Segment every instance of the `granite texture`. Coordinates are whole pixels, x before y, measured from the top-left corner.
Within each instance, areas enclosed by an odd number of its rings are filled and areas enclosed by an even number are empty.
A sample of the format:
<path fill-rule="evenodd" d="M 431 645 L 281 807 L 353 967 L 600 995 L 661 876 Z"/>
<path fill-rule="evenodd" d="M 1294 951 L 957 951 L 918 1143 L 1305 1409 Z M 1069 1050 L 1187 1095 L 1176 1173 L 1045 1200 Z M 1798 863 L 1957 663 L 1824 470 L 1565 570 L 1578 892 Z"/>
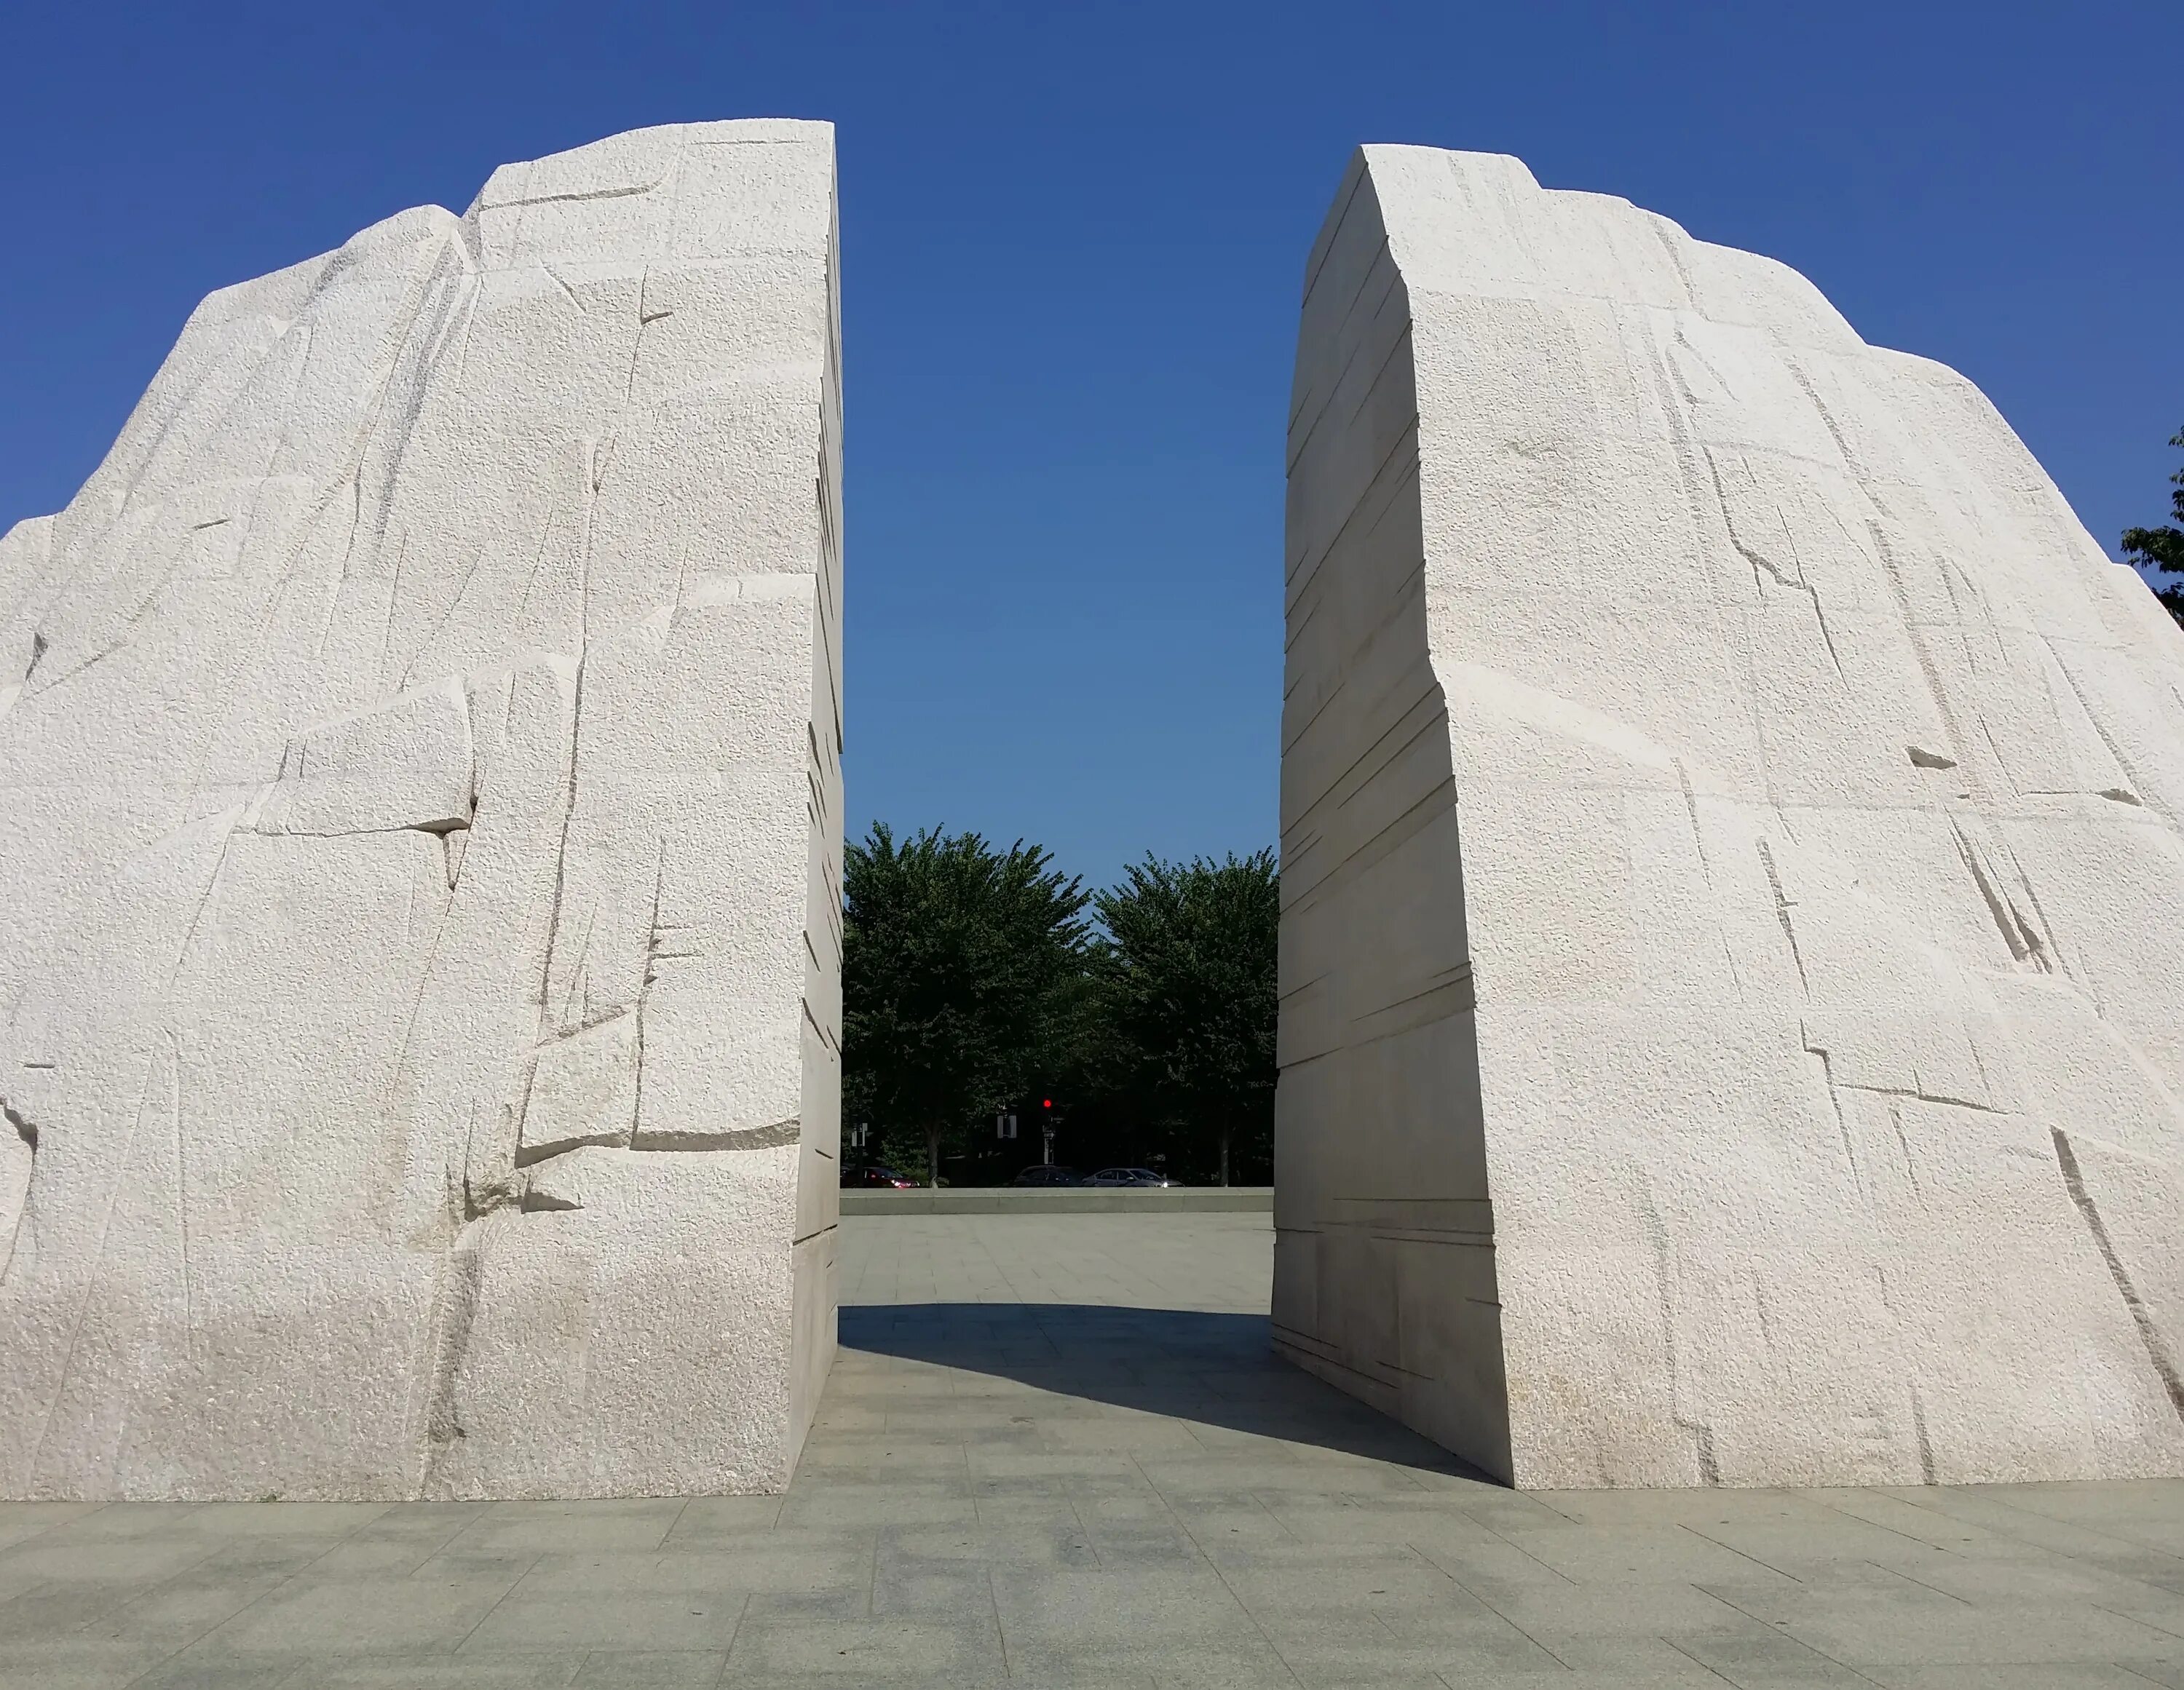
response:
<path fill-rule="evenodd" d="M 0 1494 L 18 1498 L 506 1498 L 777 1490 L 787 1482 L 833 1354 L 840 830 L 839 382 L 832 129 L 769 120 L 649 129 L 495 172 L 466 214 L 406 210 L 324 256 L 209 297 L 103 462 L 70 507 L 0 540 Z"/>
<path fill-rule="evenodd" d="M 1275 1323 L 1288 1355 L 1521 1487 L 1850 1484 L 2107 1478 L 2184 1473 L 2184 638 L 2134 575 L 2108 560 L 1992 405 L 1954 371 L 1864 342 L 1808 282 L 1777 262 L 1706 243 L 1618 198 L 1541 189 L 1514 158 L 1375 146 L 1354 162 L 1309 262 L 1290 421 Z"/>

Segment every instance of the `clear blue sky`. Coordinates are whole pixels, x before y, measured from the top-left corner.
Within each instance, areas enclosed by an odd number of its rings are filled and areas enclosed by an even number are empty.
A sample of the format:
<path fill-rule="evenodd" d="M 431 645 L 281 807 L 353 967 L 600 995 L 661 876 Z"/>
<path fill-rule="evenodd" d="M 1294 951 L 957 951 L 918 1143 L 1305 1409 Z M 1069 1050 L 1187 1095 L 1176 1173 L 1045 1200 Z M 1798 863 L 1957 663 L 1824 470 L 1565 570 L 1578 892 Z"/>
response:
<path fill-rule="evenodd" d="M 1031 837 L 1096 881 L 1148 848 L 1168 855 L 1254 849 L 1275 835 L 1282 436 L 1301 261 L 1352 146 L 1373 140 L 1515 152 L 1546 185 L 1623 194 L 1707 237 L 1775 255 L 1811 275 L 1869 339 L 1942 359 L 1977 380 L 2040 455 L 2100 542 L 2166 512 L 2170 434 L 2184 423 L 2184 178 L 2176 141 L 2184 11 L 2178 0 L 1624 6 L 1498 0 L 1490 4 L 837 4 L 30 5 L 1 15 L 0 525 L 61 506 L 97 463 L 195 301 L 207 290 L 309 256 L 407 204 L 464 206 L 493 166 L 657 122 L 784 114 L 837 122 L 846 273 L 849 815 Z"/>

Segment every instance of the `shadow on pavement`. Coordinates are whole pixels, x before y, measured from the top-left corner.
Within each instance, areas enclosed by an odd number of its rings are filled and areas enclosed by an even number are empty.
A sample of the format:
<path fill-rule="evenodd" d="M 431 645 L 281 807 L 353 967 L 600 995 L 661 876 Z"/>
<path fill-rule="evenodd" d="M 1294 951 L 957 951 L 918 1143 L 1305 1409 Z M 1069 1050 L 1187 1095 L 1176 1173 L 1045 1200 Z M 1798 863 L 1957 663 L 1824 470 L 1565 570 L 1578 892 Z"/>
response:
<path fill-rule="evenodd" d="M 838 1341 L 846 1348 L 1007 1378 L 1045 1391 L 1490 1483 L 1497 1482 L 1413 1431 L 1279 1359 L 1272 1347 L 1270 1320 L 1265 1315 L 1060 1304 L 939 1303 L 842 1306 Z"/>

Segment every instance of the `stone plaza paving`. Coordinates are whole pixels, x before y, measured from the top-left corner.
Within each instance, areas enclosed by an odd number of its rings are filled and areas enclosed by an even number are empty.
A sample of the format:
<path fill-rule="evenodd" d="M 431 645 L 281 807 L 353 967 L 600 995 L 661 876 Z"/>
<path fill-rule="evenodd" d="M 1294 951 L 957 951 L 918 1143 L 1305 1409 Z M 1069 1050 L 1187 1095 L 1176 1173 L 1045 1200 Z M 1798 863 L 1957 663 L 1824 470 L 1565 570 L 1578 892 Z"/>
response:
<path fill-rule="evenodd" d="M 1652 1687 L 1885 1686 L 1914 1690 L 2184 1686 L 2184 1482 L 1886 1490 L 1519 1494 L 1472 1479 L 1432 1447 L 1268 1355 L 1268 1218 L 1250 1213 L 854 1216 L 844 1222 L 842 1355 L 788 1495 L 561 1504 L 0 1504 L 0 1687 L 538 1687 L 811 1685 Z"/>

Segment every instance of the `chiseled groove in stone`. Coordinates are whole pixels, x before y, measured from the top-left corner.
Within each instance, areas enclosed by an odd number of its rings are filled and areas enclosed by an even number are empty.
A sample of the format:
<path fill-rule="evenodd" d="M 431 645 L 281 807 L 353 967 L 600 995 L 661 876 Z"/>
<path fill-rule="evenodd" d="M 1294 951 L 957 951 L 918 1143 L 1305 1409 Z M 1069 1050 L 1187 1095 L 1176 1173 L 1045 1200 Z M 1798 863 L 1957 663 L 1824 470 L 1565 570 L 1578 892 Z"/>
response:
<path fill-rule="evenodd" d="M 744 1151 L 777 1148 L 799 1142 L 801 1125 L 794 1117 L 784 1120 L 752 1128 L 715 1132 L 638 1132 L 630 1148 L 639 1152 L 696 1152 Z"/>
<path fill-rule="evenodd" d="M 2111 1239 L 2098 1209 L 2087 1191 L 2069 1136 L 2060 1127 L 2051 1129 L 2058 1164 L 2071 1201 L 2085 1220 L 2144 1347 L 2148 1357 L 2180 1420 L 2184 1420 L 2184 1381 L 2164 1334 L 2159 1330 Z"/>
<path fill-rule="evenodd" d="M 626 1143 L 631 1150 L 650 1153 L 703 1153 L 747 1151 L 777 1148 L 799 1142 L 801 1126 L 794 1118 L 757 1127 L 716 1132 L 638 1132 Z M 537 1148 L 519 1148 L 514 1165 L 529 1169 L 583 1148 L 613 1148 L 619 1141 L 596 1139 L 571 1141 Z"/>
<path fill-rule="evenodd" d="M 9 1131 L 0 1134 L 0 1234 L 5 1234 L 5 1249 L 0 1251 L 0 1280 L 3 1280 L 20 1234 L 36 1168 L 40 1137 L 36 1126 L 0 1095 L 0 1119 Z"/>

